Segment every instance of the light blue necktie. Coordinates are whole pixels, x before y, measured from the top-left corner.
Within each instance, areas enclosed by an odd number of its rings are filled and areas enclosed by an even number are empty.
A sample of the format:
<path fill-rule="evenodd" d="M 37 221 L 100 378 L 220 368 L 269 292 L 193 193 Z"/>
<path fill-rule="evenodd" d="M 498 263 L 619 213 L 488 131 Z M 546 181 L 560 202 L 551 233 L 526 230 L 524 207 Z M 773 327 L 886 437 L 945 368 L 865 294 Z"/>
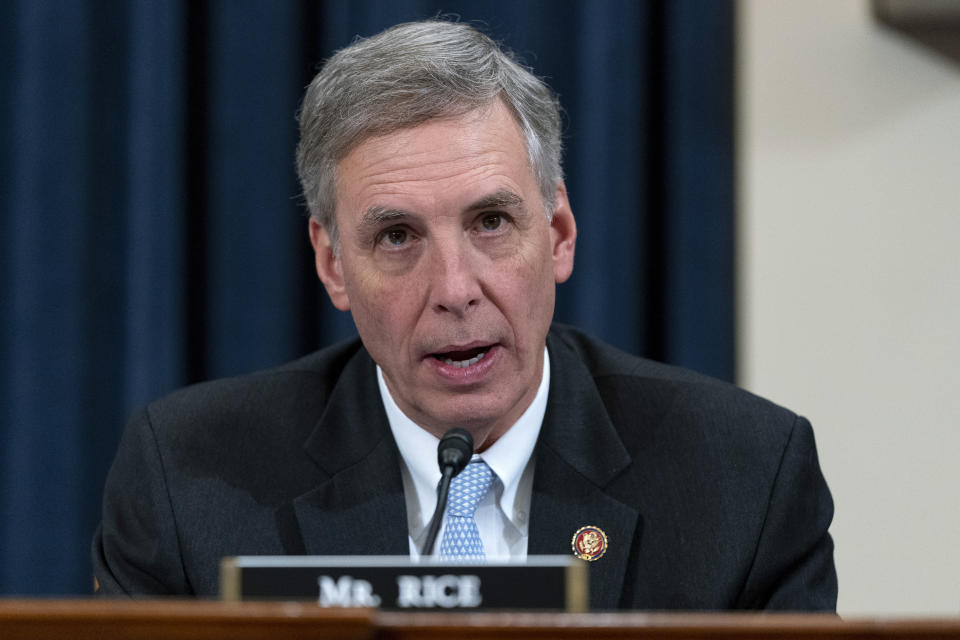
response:
<path fill-rule="evenodd" d="M 440 559 L 460 561 L 469 560 L 484 560 L 485 556 L 483 545 L 475 519 L 475 513 L 477 506 L 489 489 L 493 476 L 491 469 L 484 461 L 478 460 L 468 464 L 466 468 L 451 481 L 445 521 L 445 528 L 440 547 Z"/>

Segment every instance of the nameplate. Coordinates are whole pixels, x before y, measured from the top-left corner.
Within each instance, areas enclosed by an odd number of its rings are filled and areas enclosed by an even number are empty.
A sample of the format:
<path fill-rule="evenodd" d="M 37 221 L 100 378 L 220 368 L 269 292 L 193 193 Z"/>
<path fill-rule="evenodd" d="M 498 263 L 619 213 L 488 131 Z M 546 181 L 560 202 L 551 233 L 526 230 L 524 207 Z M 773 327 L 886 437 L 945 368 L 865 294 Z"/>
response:
<path fill-rule="evenodd" d="M 534 556 L 517 563 L 451 564 L 430 560 L 414 561 L 404 556 L 240 556 L 222 559 L 220 597 L 228 601 L 251 600 L 312 600 L 322 607 L 374 607 L 393 610 L 483 610 L 490 609 L 587 611 L 588 603 L 587 562 L 569 556 Z"/>

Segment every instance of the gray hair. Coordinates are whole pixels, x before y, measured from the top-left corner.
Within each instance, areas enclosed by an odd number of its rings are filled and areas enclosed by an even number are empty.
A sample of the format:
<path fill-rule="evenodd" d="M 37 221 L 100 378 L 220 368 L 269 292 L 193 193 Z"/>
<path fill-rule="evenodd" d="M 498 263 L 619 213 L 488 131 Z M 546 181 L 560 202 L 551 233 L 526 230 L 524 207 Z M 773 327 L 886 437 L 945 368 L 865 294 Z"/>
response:
<path fill-rule="evenodd" d="M 557 185 L 562 181 L 561 154 L 561 123 L 559 102 L 550 88 L 491 39 L 470 25 L 438 19 L 397 25 L 373 37 L 358 40 L 333 55 L 308 86 L 299 114 L 300 140 L 297 150 L 297 169 L 310 215 L 327 230 L 333 247 L 337 249 L 339 236 L 335 215 L 336 201 L 336 165 L 354 148 L 368 138 L 419 125 L 431 119 L 460 116 L 501 98 L 513 113 L 525 139 L 530 165 L 538 182 L 548 218 L 552 217 Z"/>

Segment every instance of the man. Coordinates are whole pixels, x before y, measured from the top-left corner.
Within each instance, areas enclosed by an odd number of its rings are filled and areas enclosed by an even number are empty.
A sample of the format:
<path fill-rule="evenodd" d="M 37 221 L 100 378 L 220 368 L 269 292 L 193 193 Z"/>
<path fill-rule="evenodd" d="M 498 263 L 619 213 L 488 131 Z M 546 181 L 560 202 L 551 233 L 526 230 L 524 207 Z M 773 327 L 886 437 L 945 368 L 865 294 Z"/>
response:
<path fill-rule="evenodd" d="M 570 277 L 577 228 L 561 176 L 559 107 L 550 89 L 467 24 L 431 21 L 398 26 L 338 52 L 313 80 L 303 101 L 298 166 L 311 217 L 308 225 L 318 274 L 336 308 L 351 311 L 361 340 L 338 344 L 276 370 L 191 387 L 150 405 L 130 421 L 106 485 L 103 521 L 93 544 L 94 573 L 104 593 L 215 593 L 221 556 L 258 554 L 421 554 L 435 501 L 437 439 L 453 426 L 472 433 L 476 453 L 464 474 L 478 484 L 476 510 L 445 522 L 439 554 L 523 559 L 526 555 L 573 553 L 592 561 L 590 605 L 595 609 L 834 609 L 837 588 L 828 528 L 833 505 L 818 466 L 811 428 L 804 419 L 724 383 L 624 354 L 567 327 L 551 326 L 556 285 Z"/>

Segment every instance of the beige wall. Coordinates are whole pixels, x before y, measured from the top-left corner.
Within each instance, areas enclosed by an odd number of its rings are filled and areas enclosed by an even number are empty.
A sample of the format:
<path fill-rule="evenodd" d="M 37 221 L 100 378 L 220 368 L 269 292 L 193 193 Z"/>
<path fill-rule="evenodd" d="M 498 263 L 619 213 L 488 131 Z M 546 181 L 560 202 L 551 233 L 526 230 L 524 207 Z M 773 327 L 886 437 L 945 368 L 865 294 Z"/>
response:
<path fill-rule="evenodd" d="M 739 191 L 740 383 L 812 418 L 822 461 L 837 507 L 833 528 L 840 585 L 839 611 L 843 614 L 960 613 L 960 141 L 960 66 L 875 23 L 866 0 L 742 0 L 738 6 Z"/>

